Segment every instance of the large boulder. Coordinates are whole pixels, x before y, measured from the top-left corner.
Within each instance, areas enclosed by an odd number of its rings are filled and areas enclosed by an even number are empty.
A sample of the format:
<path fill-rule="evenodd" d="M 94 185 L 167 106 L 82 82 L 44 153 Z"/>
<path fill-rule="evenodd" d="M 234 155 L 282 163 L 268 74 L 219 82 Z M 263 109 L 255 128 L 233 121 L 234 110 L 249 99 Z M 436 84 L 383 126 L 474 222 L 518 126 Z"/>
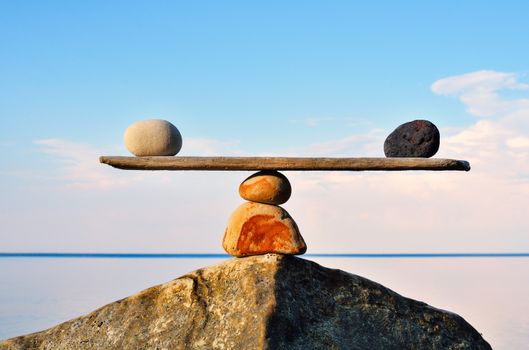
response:
<path fill-rule="evenodd" d="M 50 329 L 0 342 L 0 349 L 444 349 L 490 349 L 489 345 L 471 325 L 458 315 L 431 307 L 425 303 L 406 298 L 370 280 L 338 270 L 324 268 L 313 262 L 291 256 L 269 254 L 244 258 L 235 258 L 217 265 L 198 270 L 167 283 L 147 289 L 135 295 L 107 305 L 89 314 L 61 324 Z"/>

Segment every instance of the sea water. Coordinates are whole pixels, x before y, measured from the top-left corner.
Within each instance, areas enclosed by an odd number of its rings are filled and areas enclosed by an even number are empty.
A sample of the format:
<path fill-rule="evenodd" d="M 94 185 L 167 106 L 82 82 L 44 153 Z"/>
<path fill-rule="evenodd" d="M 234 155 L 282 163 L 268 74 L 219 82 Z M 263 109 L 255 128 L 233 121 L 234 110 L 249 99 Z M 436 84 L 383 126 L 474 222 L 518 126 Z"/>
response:
<path fill-rule="evenodd" d="M 388 258 L 360 257 L 318 257 L 310 256 L 306 258 L 327 267 L 338 268 L 371 279 L 407 297 L 423 301 L 435 307 L 451 311 L 460 315 L 480 332 L 494 349 L 529 349 L 529 257 L 524 257 L 394 257 Z M 166 282 L 198 268 L 218 263 L 226 259 L 222 257 L 196 258 L 55 258 L 2 257 L 0 263 L 0 339 L 16 336 L 45 329 L 67 320 L 87 313 L 101 306 L 157 284 Z"/>

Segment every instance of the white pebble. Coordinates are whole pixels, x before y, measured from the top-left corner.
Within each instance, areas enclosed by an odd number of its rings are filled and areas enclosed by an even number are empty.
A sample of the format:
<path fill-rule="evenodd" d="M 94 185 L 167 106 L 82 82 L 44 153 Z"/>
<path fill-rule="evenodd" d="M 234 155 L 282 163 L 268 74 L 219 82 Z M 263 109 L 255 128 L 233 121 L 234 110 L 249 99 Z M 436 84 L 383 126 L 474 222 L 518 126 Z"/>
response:
<path fill-rule="evenodd" d="M 124 137 L 125 146 L 130 152 L 136 156 L 172 156 L 177 154 L 180 150 L 182 146 L 182 136 L 176 127 L 171 123 L 165 120 L 154 119 L 152 120 L 145 120 L 136 122 L 128 127 L 125 132 Z"/>

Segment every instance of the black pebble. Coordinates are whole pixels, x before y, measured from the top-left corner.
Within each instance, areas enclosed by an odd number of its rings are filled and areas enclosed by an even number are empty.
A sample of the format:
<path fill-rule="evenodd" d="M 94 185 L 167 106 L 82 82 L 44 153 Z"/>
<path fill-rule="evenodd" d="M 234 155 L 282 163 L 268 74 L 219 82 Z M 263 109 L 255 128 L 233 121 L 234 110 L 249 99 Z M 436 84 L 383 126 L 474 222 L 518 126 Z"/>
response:
<path fill-rule="evenodd" d="M 384 152 L 387 157 L 418 157 L 427 158 L 431 157 L 438 151 L 440 143 L 440 133 L 436 126 L 432 123 L 426 120 L 415 120 L 401 125 L 394 130 L 386 139 L 384 143 Z"/>

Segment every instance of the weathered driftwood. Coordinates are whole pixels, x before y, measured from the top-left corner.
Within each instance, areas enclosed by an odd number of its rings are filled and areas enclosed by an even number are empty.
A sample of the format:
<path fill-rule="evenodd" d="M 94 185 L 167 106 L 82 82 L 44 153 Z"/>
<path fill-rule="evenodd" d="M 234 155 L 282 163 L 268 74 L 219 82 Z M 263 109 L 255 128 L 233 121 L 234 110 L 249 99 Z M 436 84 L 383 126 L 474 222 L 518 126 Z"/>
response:
<path fill-rule="evenodd" d="M 463 160 L 423 158 L 310 158 L 288 157 L 182 157 L 178 156 L 140 157 L 106 156 L 100 156 L 100 162 L 120 169 L 133 170 L 292 170 L 315 171 L 391 171 L 414 170 L 449 170 L 470 171 L 470 164 Z"/>

